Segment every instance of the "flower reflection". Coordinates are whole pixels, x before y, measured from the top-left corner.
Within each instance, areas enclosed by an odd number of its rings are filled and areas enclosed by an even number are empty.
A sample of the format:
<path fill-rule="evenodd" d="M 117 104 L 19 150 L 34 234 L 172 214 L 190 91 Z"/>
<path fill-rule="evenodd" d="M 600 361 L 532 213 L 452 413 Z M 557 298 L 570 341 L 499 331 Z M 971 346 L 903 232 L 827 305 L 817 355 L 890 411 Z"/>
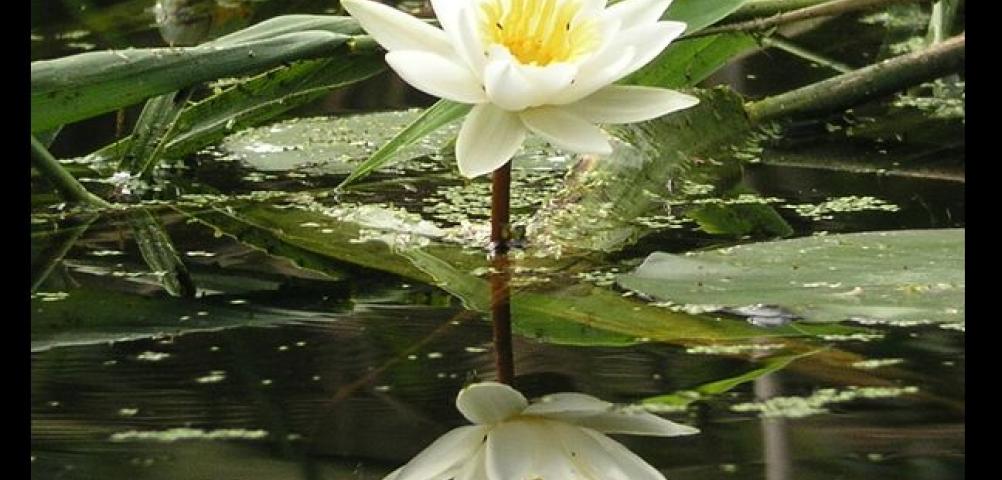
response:
<path fill-rule="evenodd" d="M 603 433 L 663 436 L 698 434 L 698 429 L 669 421 L 646 412 L 619 407 L 591 396 L 578 393 L 557 393 L 530 404 L 521 393 L 503 383 L 485 382 L 468 386 L 458 394 L 456 404 L 461 413 L 474 424 L 457 428 L 442 436 L 403 467 L 387 476 L 385 480 L 590 480 L 664 480 L 664 476 L 649 464 Z"/>

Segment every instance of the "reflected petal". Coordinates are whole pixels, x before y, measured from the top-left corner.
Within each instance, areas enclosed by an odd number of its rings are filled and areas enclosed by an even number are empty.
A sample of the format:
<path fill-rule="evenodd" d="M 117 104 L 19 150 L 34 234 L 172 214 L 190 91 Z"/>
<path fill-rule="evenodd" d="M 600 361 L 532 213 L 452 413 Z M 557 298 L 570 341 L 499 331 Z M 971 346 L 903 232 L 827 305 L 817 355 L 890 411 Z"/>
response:
<path fill-rule="evenodd" d="M 492 382 L 482 382 L 465 387 L 457 397 L 456 404 L 459 411 L 471 422 L 479 424 L 492 424 L 505 420 L 522 412 L 528 403 L 522 394 L 508 385 Z M 492 131 L 488 125 L 481 135 L 488 138 L 498 135 L 497 131 Z M 481 107 L 511 115 L 490 106 L 489 105 L 475 107 L 470 117 Z M 483 116 L 493 115 L 493 113 L 488 113 Z M 521 145 L 521 138 L 517 143 Z M 496 166 L 503 165 L 503 161 Z M 459 139 L 462 140 L 462 132 Z M 463 129 L 467 128 L 464 123 Z M 495 167 L 488 171 L 493 171 Z"/>
<path fill-rule="evenodd" d="M 693 427 L 673 422 L 648 412 L 632 409 L 615 409 L 610 411 L 591 416 L 584 416 L 576 418 L 568 418 L 567 421 L 585 427 L 593 429 L 599 432 L 668 437 L 697 434 L 699 430 Z"/>
<path fill-rule="evenodd" d="M 607 480 L 665 480 L 663 476 L 656 470 L 634 454 L 615 442 L 599 433 L 583 428 L 570 426 L 565 424 L 556 424 L 556 432 L 567 455 L 574 460 L 576 467 L 591 478 Z"/>
<path fill-rule="evenodd" d="M 475 452 L 483 445 L 483 441 L 489 427 L 476 425 L 456 428 L 439 438 L 415 457 L 398 472 L 393 480 L 428 480 L 444 474 L 455 468 L 465 461 L 474 456 Z"/>
<path fill-rule="evenodd" d="M 565 392 L 545 396 L 525 409 L 524 415 L 548 416 L 558 414 L 584 414 L 591 415 L 601 413 L 612 409 L 615 405 L 586 394 L 573 392 Z"/>
<path fill-rule="evenodd" d="M 467 462 L 455 476 L 455 480 L 484 480 L 488 478 L 486 467 L 486 443 L 477 451 L 475 456 Z"/>
<path fill-rule="evenodd" d="M 562 444 L 554 429 L 554 423 L 547 420 L 528 418 L 502 423 L 490 432 L 487 444 L 486 471 L 489 480 L 582 479 L 581 472 L 562 448 Z"/>

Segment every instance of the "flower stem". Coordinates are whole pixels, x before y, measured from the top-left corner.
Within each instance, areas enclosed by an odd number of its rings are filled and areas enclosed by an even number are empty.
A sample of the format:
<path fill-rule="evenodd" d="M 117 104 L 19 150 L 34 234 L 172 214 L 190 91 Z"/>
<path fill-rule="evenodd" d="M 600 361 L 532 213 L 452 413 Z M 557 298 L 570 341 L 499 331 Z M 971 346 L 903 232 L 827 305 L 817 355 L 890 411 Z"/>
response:
<path fill-rule="evenodd" d="M 491 222 L 491 255 L 502 255 L 508 253 L 511 234 L 510 227 L 510 193 L 511 171 L 511 162 L 509 161 L 492 173 Z"/>
<path fill-rule="evenodd" d="M 492 262 L 493 272 L 491 276 L 491 313 L 493 328 L 493 342 L 495 353 L 495 362 L 497 381 L 501 383 L 512 385 L 514 375 L 510 298 L 510 274 L 507 254 L 500 254 L 493 257 Z"/>
<path fill-rule="evenodd" d="M 514 375 L 511 323 L 510 292 L 510 274 L 507 253 L 509 249 L 510 233 L 510 197 L 511 165 L 510 160 L 492 173 L 491 232 L 492 272 L 491 277 L 491 314 L 493 326 L 493 336 L 497 381 L 506 384 L 512 384 Z"/>

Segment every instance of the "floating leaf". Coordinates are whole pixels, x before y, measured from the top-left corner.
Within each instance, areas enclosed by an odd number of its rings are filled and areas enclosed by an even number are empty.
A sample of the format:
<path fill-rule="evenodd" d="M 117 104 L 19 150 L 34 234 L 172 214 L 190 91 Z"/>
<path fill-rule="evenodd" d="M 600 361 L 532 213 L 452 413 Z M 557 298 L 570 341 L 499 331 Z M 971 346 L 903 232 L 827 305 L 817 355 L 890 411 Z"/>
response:
<path fill-rule="evenodd" d="M 883 323 L 903 325 L 932 322 L 955 322 L 964 321 L 964 229 L 945 229 L 862 233 L 813 237 L 746 245 L 683 255 L 654 253 L 633 273 L 620 277 L 619 285 L 667 301 L 688 305 L 731 307 L 759 304 L 773 304 L 789 309 L 809 322 L 836 322 L 853 319 L 863 323 Z"/>

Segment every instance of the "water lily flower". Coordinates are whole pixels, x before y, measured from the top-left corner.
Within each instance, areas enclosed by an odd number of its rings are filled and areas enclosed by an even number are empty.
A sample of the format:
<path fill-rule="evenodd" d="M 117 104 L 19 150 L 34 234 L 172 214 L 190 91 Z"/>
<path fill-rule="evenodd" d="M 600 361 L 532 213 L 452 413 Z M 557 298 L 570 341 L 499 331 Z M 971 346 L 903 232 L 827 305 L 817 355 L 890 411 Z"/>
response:
<path fill-rule="evenodd" d="M 547 396 L 530 405 L 521 393 L 506 384 L 484 382 L 467 386 L 457 396 L 456 407 L 473 425 L 459 427 L 443 435 L 404 466 L 387 476 L 386 480 L 665 480 L 661 473 L 621 445 L 601 432 L 668 437 L 698 433 L 698 429 L 675 423 L 646 412 L 619 407 L 591 396 L 579 393 L 560 393 Z"/>
<path fill-rule="evenodd" d="M 461 127 L 455 150 L 460 173 L 468 178 L 488 173 L 505 164 L 517 151 L 529 131 L 566 150 L 579 153 L 607 154 L 612 151 L 607 135 L 594 124 L 631 123 L 655 118 L 699 103 L 697 98 L 667 89 L 611 84 L 650 62 L 673 40 L 685 31 L 686 23 L 659 20 L 672 0 L 623 0 L 608 7 L 605 0 L 430 0 L 442 29 L 437 28 L 392 7 L 369 0 L 342 0 L 342 5 L 387 52 L 386 60 L 390 67 L 415 88 L 437 97 L 474 105 Z"/>

